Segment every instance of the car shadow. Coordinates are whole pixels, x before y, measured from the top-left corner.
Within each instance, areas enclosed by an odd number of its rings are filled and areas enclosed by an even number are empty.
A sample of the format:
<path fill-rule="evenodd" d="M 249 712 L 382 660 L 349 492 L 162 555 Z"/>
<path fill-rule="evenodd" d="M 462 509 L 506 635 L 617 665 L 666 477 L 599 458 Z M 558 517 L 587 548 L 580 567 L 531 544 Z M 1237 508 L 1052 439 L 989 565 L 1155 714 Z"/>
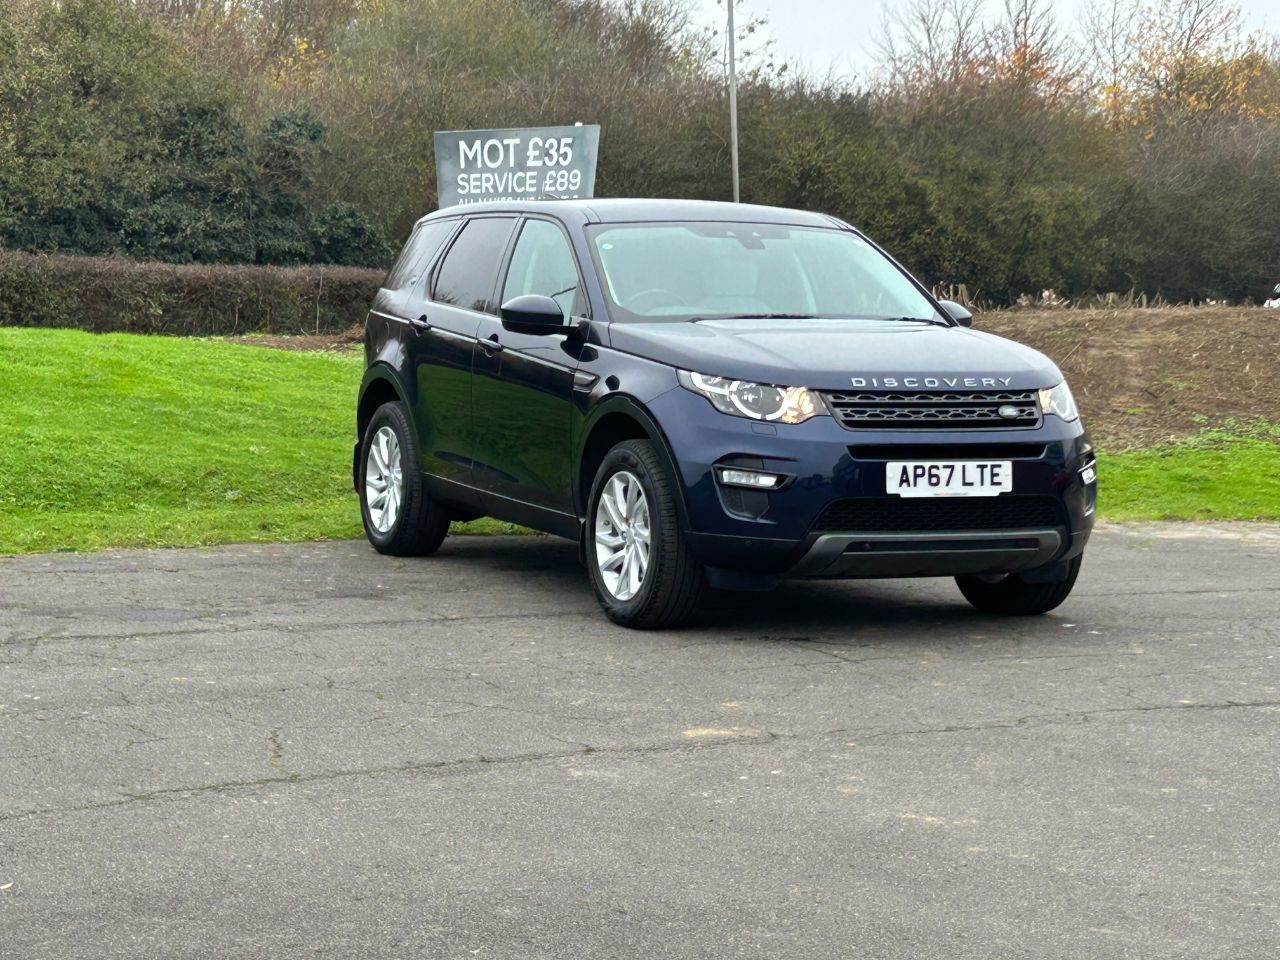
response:
<path fill-rule="evenodd" d="M 710 591 L 694 619 L 680 631 L 741 636 L 744 632 L 777 640 L 783 636 L 804 640 L 807 634 L 841 634 L 856 643 L 860 634 L 875 632 L 878 641 L 889 638 L 895 629 L 918 640 L 921 630 L 938 631 L 942 637 L 952 630 L 970 633 L 1018 624 L 1017 634 L 1024 638 L 1035 633 L 1038 624 L 1058 631 L 1061 617 L 1018 618 L 1014 620 L 981 614 L 971 608 L 948 578 L 904 580 L 786 580 L 770 591 Z M 451 538 L 446 548 L 455 559 L 504 576 L 518 577 L 522 583 L 536 582 L 539 589 L 562 591 L 567 598 L 577 595 L 595 611 L 591 590 L 573 542 L 545 536 L 487 537 L 467 536 Z"/>

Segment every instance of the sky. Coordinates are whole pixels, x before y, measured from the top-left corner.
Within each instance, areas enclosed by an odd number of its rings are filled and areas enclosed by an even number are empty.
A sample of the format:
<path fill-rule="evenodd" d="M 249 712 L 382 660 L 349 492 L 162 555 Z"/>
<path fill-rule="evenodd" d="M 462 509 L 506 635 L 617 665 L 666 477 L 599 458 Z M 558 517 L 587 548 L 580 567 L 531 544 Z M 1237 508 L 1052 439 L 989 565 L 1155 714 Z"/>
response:
<path fill-rule="evenodd" d="M 841 77 L 867 76 L 876 58 L 876 44 L 885 14 L 900 6 L 900 0 L 737 0 L 737 21 L 741 23 L 753 17 L 766 19 L 766 35 L 774 41 L 774 50 L 780 59 L 796 62 L 811 75 L 821 77 L 830 71 Z M 1280 32 L 1280 0 L 1242 0 L 1240 4 L 1247 28 Z M 723 25 L 725 16 L 724 0 L 692 0 L 690 10 L 701 23 Z M 1079 19 L 1086 0 L 1050 0 L 1059 23 L 1065 30 Z M 999 0 L 988 0 L 989 6 L 999 10 Z"/>

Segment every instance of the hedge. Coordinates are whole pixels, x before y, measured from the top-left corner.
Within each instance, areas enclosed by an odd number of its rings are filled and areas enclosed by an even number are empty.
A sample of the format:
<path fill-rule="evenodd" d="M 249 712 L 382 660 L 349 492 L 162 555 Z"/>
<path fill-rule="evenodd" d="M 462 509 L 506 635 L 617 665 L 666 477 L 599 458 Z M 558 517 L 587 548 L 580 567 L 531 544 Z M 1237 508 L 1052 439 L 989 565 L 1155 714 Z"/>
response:
<path fill-rule="evenodd" d="M 0 326 L 69 327 L 96 332 L 126 332 L 180 335 L 228 335 L 258 332 L 278 334 L 329 333 L 342 331 L 361 321 L 384 275 L 382 271 L 350 267 L 278 267 L 174 264 L 113 258 L 33 254 L 0 249 Z"/>

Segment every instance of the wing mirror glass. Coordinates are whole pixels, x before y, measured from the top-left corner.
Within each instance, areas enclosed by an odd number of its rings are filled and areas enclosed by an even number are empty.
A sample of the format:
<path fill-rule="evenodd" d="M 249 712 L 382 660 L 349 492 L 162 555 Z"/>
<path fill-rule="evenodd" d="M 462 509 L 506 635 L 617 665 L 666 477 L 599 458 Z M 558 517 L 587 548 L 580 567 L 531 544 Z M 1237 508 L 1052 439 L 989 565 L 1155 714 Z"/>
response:
<path fill-rule="evenodd" d="M 570 330 L 561 307 L 551 297 L 535 294 L 527 294 L 510 299 L 501 305 L 500 318 L 504 328 L 513 332 L 535 335 L 566 333 Z"/>
<path fill-rule="evenodd" d="M 972 314 L 968 309 L 957 302 L 949 300 L 942 300 L 938 302 L 950 318 L 960 326 L 968 327 L 972 327 Z"/>

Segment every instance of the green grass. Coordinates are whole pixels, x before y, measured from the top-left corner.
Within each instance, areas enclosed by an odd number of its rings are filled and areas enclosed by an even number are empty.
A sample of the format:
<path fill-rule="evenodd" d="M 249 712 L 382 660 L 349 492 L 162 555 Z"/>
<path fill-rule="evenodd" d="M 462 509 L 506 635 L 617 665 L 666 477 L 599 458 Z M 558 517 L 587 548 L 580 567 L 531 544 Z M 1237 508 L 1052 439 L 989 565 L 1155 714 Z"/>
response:
<path fill-rule="evenodd" d="M 183 545 L 360 537 L 359 507 L 349 479 L 354 407 L 361 371 L 360 353 L 293 352 L 208 340 L 0 328 L 0 553 L 95 549 L 111 546 Z"/>
<path fill-rule="evenodd" d="M 361 366 L 359 353 L 298 353 L 216 341 L 45 330 L 0 329 L 0 553 L 360 537 L 359 509 L 349 481 L 352 419 Z M 1236 424 L 1172 446 L 1102 456 L 1102 516 L 1114 519 L 1280 519 L 1280 426 Z M 469 532 L 513 530 L 509 525 L 480 521 Z"/>
<path fill-rule="evenodd" d="M 360 525 L 349 473 L 352 412 L 361 371 L 358 354 L 287 352 L 215 341 L 123 335 L 94 335 L 77 331 L 0 329 L 0 552 L 356 536 Z"/>
<path fill-rule="evenodd" d="M 1116 520 L 1209 519 L 1248 520 L 1280 520 L 1280 423 L 1230 423 L 1223 428 L 1205 430 L 1189 440 L 1146 449 L 1100 456 L 1100 516 Z"/>

